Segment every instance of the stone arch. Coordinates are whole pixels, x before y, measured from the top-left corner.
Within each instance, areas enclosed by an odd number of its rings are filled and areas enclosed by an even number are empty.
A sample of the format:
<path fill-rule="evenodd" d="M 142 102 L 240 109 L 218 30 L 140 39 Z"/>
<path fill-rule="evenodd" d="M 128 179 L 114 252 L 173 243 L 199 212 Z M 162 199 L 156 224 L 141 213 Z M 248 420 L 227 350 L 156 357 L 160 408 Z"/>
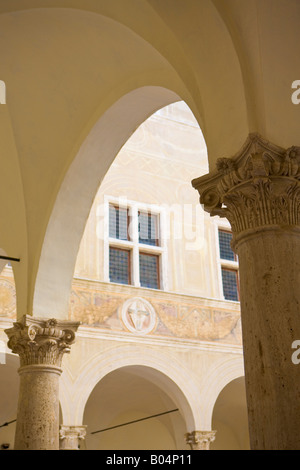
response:
<path fill-rule="evenodd" d="M 212 421 L 212 426 L 215 431 L 216 429 L 216 438 L 212 446 L 212 450 L 216 449 L 241 450 L 249 450 L 250 445 L 249 442 L 248 417 L 245 384 L 245 378 L 242 376 L 234 379 L 225 386 L 220 393 L 216 401 L 213 412 Z"/>
<path fill-rule="evenodd" d="M 210 368 L 207 374 L 203 379 L 203 387 L 201 387 L 201 403 L 203 403 L 204 417 L 204 429 L 211 429 L 213 412 L 216 401 L 220 393 L 224 388 L 228 384 L 233 380 L 244 376 L 244 367 L 242 354 L 238 354 L 238 355 L 226 357 L 219 360 Z"/>
<path fill-rule="evenodd" d="M 59 191 L 47 228 L 41 253 L 35 286 L 33 302 L 33 315 L 40 317 L 48 317 L 52 315 L 58 318 L 67 318 L 69 295 L 76 258 L 80 242 L 91 206 L 102 179 L 119 150 L 137 127 L 149 116 L 158 109 L 181 99 L 176 93 L 165 88 L 156 86 L 146 86 L 130 92 L 118 100 L 97 122 L 87 137 L 70 167 Z M 76 194 L 76 211 L 74 211 L 74 194 Z M 99 172 L 94 170 L 99 168 Z"/>
<path fill-rule="evenodd" d="M 167 354 L 160 351 L 155 351 L 131 344 L 127 346 L 111 349 L 95 357 L 85 365 L 84 370 L 77 378 L 75 382 L 71 380 L 70 376 L 65 371 L 62 375 L 60 397 L 64 424 L 82 424 L 85 406 L 92 391 L 99 381 L 111 372 L 129 366 L 134 366 L 141 376 L 155 382 L 158 386 L 164 390 L 177 405 L 186 423 L 187 432 L 191 432 L 195 429 L 201 429 L 203 420 L 202 413 L 201 401 L 199 401 L 199 387 L 191 372 L 186 371 L 186 367 Z"/>

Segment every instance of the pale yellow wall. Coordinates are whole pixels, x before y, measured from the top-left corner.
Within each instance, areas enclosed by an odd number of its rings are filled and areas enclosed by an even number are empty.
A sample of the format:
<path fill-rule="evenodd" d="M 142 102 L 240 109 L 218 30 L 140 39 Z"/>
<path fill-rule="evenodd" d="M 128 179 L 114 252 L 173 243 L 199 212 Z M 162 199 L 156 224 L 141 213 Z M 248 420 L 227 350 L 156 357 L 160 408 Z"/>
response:
<path fill-rule="evenodd" d="M 0 247 L 22 258 L 22 264 L 15 267 L 18 292 L 18 316 L 29 314 L 46 317 L 50 313 L 65 319 L 67 314 L 66 293 L 71 281 L 78 245 L 91 201 L 95 194 L 95 179 L 101 181 L 115 154 L 114 144 L 122 145 L 135 127 L 153 111 L 180 98 L 189 104 L 202 128 L 207 142 L 210 166 L 213 171 L 217 157 L 230 157 L 239 151 L 250 132 L 259 132 L 266 139 L 286 148 L 299 143 L 299 107 L 291 102 L 292 84 L 298 77 L 298 40 L 299 2 L 292 0 L 239 1 L 233 0 L 193 0 L 166 2 L 159 0 L 88 0 L 61 0 L 57 9 L 52 1 L 20 0 L 16 2 L 2 0 L 0 5 L 1 53 L 1 79 L 6 85 L 6 102 L 0 112 L 2 146 L 1 165 L 1 225 Z M 109 148 L 110 152 L 99 155 L 97 172 L 93 165 L 94 179 L 89 172 L 80 171 L 82 178 L 73 178 L 72 166 L 96 123 L 104 119 L 108 138 L 99 138 L 99 148 Z M 131 120 L 125 133 L 119 132 L 128 115 L 124 109 L 109 124 L 105 119 L 114 106 L 125 97 L 147 87 L 157 87 L 175 95 L 165 100 L 161 97 L 152 107 L 135 96 L 130 111 Z M 75 188 L 72 197 L 66 198 L 65 186 Z M 81 209 L 79 217 L 72 217 L 75 205 Z M 61 263 L 57 269 L 57 258 Z M 84 154 L 83 163 L 88 161 Z"/>
<path fill-rule="evenodd" d="M 1 78 L 6 84 L 6 103 L 0 113 L 2 146 L 1 165 L 1 235 L 0 246 L 14 256 L 21 256 L 22 263 L 15 268 L 19 314 L 41 314 L 65 318 L 61 298 L 56 302 L 57 288 L 66 274 L 71 278 L 77 245 L 72 247 L 71 262 L 65 253 L 74 240 L 74 234 L 81 236 L 81 224 L 74 215 L 76 209 L 88 202 L 95 191 L 87 186 L 91 180 L 88 171 L 82 178 L 65 179 L 82 143 L 96 122 L 124 95 L 145 86 L 159 86 L 173 91 L 191 106 L 203 128 L 209 149 L 209 159 L 212 169 L 218 156 L 231 156 L 238 151 L 250 132 L 258 131 L 268 140 L 285 147 L 299 144 L 299 107 L 291 103 L 291 83 L 298 78 L 298 44 L 299 2 L 292 0 L 239 1 L 235 0 L 197 0 L 166 2 L 159 0 L 118 0 L 111 2 L 104 0 L 61 0 L 58 8 L 53 8 L 53 0 L 44 0 L 42 8 L 35 0 L 2 1 L 0 6 L 1 44 Z M 177 271 L 169 268 L 170 289 L 216 298 L 219 294 L 213 263 L 207 253 L 213 254 L 214 228 L 206 217 L 204 226 L 209 245 L 203 256 L 191 253 Z M 92 242 L 92 253 L 79 261 L 80 275 L 101 279 L 101 246 L 95 247 Z M 80 354 L 75 350 L 76 365 L 72 379 L 88 366 L 94 346 L 87 331 L 85 341 L 79 344 Z M 202 374 L 201 364 L 205 362 L 207 374 L 213 367 L 217 344 L 208 345 L 203 359 L 189 353 L 185 356 L 192 364 L 192 370 Z M 103 177 L 113 155 L 102 155 L 105 139 L 99 139 L 99 181 Z M 33 310 L 36 277 L 40 280 L 40 271 L 42 279 L 38 306 Z M 121 143 L 127 139 L 117 131 L 115 118 L 106 129 L 111 140 L 114 129 Z M 164 201 L 176 201 L 179 196 L 167 185 Z M 182 257 L 182 247 L 171 246 L 169 252 L 173 262 L 177 253 Z M 63 181 L 73 191 L 66 204 L 66 192 L 60 192 Z M 149 183 L 139 197 L 152 194 Z M 201 174 L 201 168 L 195 166 L 196 173 L 191 171 L 190 179 Z M 67 302 L 68 287 L 64 286 L 62 297 Z M 210 390 L 218 390 L 217 377 Z M 185 163 L 184 171 L 188 173 L 192 168 Z M 197 276 L 192 274 L 194 264 L 197 268 Z M 158 175 L 165 184 L 168 177 Z M 1 319 L 3 328 L 10 322 Z M 44 273 L 51 273 L 44 283 Z M 182 361 L 183 370 L 190 363 Z M 45 257 L 39 257 L 45 246 Z M 118 183 L 117 194 L 123 189 Z M 120 115 L 120 122 L 124 119 L 125 113 Z M 173 168 L 169 161 L 168 172 Z M 59 244 L 64 234 L 64 243 Z"/>
<path fill-rule="evenodd" d="M 185 103 L 181 102 L 162 109 L 144 123 L 121 150 L 100 187 L 89 217 L 78 256 L 75 275 L 83 279 L 73 279 L 69 317 L 83 322 L 70 355 L 64 358 L 64 371 L 61 383 L 61 418 L 63 424 L 84 424 L 88 426 L 88 435 L 82 449 L 187 449 L 183 436 L 187 431 L 208 430 L 215 424 L 220 437 L 214 448 L 238 447 L 242 445 L 235 437 L 234 423 L 222 421 L 220 415 L 212 421 L 214 406 L 221 390 L 233 378 L 243 375 L 241 336 L 238 304 L 221 300 L 218 270 L 216 221 L 204 213 L 198 201 L 198 195 L 189 182 L 194 178 L 208 171 L 206 146 L 197 122 Z M 199 211 L 189 232 L 183 231 L 183 238 L 167 240 L 168 263 L 167 272 L 169 293 L 112 284 L 104 282 L 103 256 L 104 242 L 100 223 L 105 196 L 124 196 L 130 201 L 181 208 L 186 204 L 194 216 Z M 120 312 L 125 300 L 137 296 L 147 299 L 155 310 L 158 325 L 148 334 L 139 335 L 126 329 Z M 0 294 L 4 300 L 6 322 L 15 317 L 15 297 L 7 287 L 13 285 L 12 270 L 7 266 L 2 272 Z M 92 436 L 92 431 L 150 415 L 176 407 L 181 408 L 178 416 L 156 419 Z M 14 425 L 2 431 L 2 438 L 12 441 Z M 125 373 L 127 366 L 138 367 L 138 375 L 130 377 Z M 112 381 L 108 381 L 110 371 L 120 370 Z M 16 403 L 14 398 L 10 416 L 15 417 Z M 95 298 L 100 298 L 105 304 L 97 304 Z M 199 224 L 197 233 L 195 222 Z M 1 338 L 7 340 L 3 332 Z"/>
<path fill-rule="evenodd" d="M 102 434 L 98 434 L 93 437 L 86 440 L 86 449 L 107 450 L 129 450 L 133 448 L 136 450 L 144 450 L 146 445 L 148 450 L 176 450 L 176 446 L 173 439 L 168 430 L 159 420 L 154 418 L 148 421 L 129 425 L 125 427 L 121 427 L 116 429 L 107 431 Z M 138 411 L 132 411 L 118 415 L 114 420 L 111 421 L 110 426 L 117 426 L 117 425 L 146 417 L 145 413 L 142 413 Z"/>
<path fill-rule="evenodd" d="M 216 222 L 205 213 L 199 203 L 198 193 L 191 187 L 191 181 L 196 175 L 205 174 L 208 170 L 208 162 L 206 146 L 202 133 L 191 111 L 183 101 L 163 108 L 141 125 L 120 151 L 110 168 L 100 187 L 91 210 L 79 252 L 74 276 L 104 281 L 104 251 L 102 218 L 105 196 L 110 196 L 130 201 L 152 204 L 164 207 L 171 214 L 169 227 L 170 235 L 167 240 L 167 290 L 177 292 L 212 298 L 220 298 L 221 294 L 218 274 L 216 228 Z"/>

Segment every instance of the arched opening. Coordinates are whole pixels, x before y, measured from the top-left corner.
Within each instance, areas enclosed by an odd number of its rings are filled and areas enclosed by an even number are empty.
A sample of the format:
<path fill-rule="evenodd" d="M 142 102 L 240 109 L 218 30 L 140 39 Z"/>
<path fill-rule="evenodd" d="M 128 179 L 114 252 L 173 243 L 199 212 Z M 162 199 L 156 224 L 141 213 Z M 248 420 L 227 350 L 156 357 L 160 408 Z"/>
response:
<path fill-rule="evenodd" d="M 56 316 L 62 318 L 67 317 L 69 295 L 76 258 L 80 242 L 93 201 L 101 182 L 118 152 L 136 128 L 150 115 L 158 109 L 168 104 L 179 100 L 179 96 L 175 93 L 162 87 L 150 86 L 137 89 L 127 94 L 117 101 L 97 122 L 81 147 L 76 157 L 71 165 L 59 191 L 47 229 L 41 254 L 35 286 L 33 305 L 33 315 L 41 317 L 48 317 L 50 312 L 55 312 Z M 74 211 L 74 194 L 76 194 L 76 211 Z"/>
<path fill-rule="evenodd" d="M 82 337 L 83 358 L 87 347 L 89 356 L 97 357 L 99 348 L 106 350 L 108 344 L 123 345 L 126 361 L 128 342 L 138 347 L 136 356 L 146 357 L 149 353 L 147 346 L 154 340 L 155 352 L 160 361 L 162 342 L 166 341 L 171 348 L 164 369 L 165 377 L 172 377 L 172 361 L 178 364 L 175 376 L 184 374 L 185 380 L 181 382 L 182 394 L 191 398 L 192 408 L 189 419 L 188 432 L 199 430 L 211 430 L 211 413 L 215 399 L 210 403 L 210 398 L 218 395 L 218 381 L 215 376 L 209 382 L 211 389 L 207 397 L 204 392 L 208 384 L 204 381 L 201 388 L 201 375 L 209 374 L 217 362 L 217 356 L 210 358 L 210 345 L 204 352 L 192 351 L 183 361 L 175 346 L 176 342 L 185 348 L 184 341 L 201 341 L 220 341 L 241 347 L 239 307 L 237 303 L 226 303 L 220 295 L 215 234 L 216 230 L 215 223 L 204 212 L 199 204 L 197 194 L 190 185 L 193 173 L 207 172 L 207 153 L 204 138 L 197 122 L 185 102 L 179 101 L 160 109 L 141 125 L 121 149 L 104 178 L 94 200 L 80 246 L 73 281 L 69 309 L 69 319 L 82 322 L 82 336 L 91 331 L 99 341 L 98 346 L 89 347 Z M 143 279 L 137 275 L 132 265 L 138 259 L 139 249 L 143 253 L 145 243 L 134 243 L 134 237 L 121 237 L 110 234 L 110 205 L 125 209 L 125 223 L 133 229 L 137 226 L 139 210 L 151 207 L 152 213 L 161 216 L 160 207 L 175 209 L 171 216 L 181 215 L 178 220 L 156 246 L 147 246 L 147 254 L 160 256 L 160 283 L 150 286 L 142 284 Z M 76 386 L 85 393 L 85 400 L 75 389 L 70 394 L 72 406 L 64 400 L 64 422 L 74 421 L 88 426 L 88 433 L 96 431 L 95 413 L 96 401 L 101 409 L 104 392 L 99 393 L 98 401 L 93 398 L 84 416 L 82 410 L 88 398 L 86 386 L 90 390 L 90 381 L 104 366 L 95 360 L 89 363 L 88 377 L 78 378 Z M 113 278 L 110 268 L 110 247 L 130 252 L 131 261 L 126 267 L 127 279 Z M 128 421 L 134 421 L 134 410 L 128 410 L 124 403 L 124 409 L 116 416 L 112 413 L 103 424 L 98 426 L 100 432 L 87 438 L 94 440 L 105 429 L 122 424 L 126 411 Z M 106 361 L 111 366 L 111 360 L 117 370 L 123 362 L 123 349 L 118 355 L 109 350 Z M 133 320 L 132 311 L 137 308 L 143 311 L 144 319 Z M 182 449 L 184 432 L 180 423 L 178 429 Z M 206 360 L 212 360 L 211 366 L 201 369 Z M 103 437 L 102 445 L 111 445 Z M 142 417 L 152 414 L 145 411 Z M 193 349 L 196 344 L 192 343 L 188 345 Z M 162 384 L 165 393 L 167 384 Z M 112 431 L 106 430 L 103 435 Z"/>
<path fill-rule="evenodd" d="M 246 397 L 245 384 L 244 377 L 240 377 L 233 380 L 222 389 L 216 401 L 213 412 L 212 423 L 212 429 L 217 430 L 215 442 L 212 445 L 212 450 L 249 450 L 249 440 L 248 421 Z"/>
<path fill-rule="evenodd" d="M 84 423 L 89 427 L 86 439 L 86 449 L 91 450 L 139 450 L 151 450 L 157 449 L 168 450 L 185 449 L 184 436 L 186 429 L 186 423 L 178 404 L 174 398 L 179 391 L 174 390 L 177 386 L 168 379 L 173 390 L 173 397 L 171 397 L 162 386 L 161 379 L 166 380 L 166 377 L 160 377 L 161 373 L 147 367 L 139 366 L 127 366 L 114 371 L 106 375 L 94 388 L 86 404 L 84 415 Z"/>
<path fill-rule="evenodd" d="M 206 297 L 216 297 L 216 287 L 206 275 L 205 268 L 196 268 L 210 264 L 206 241 L 207 235 L 205 215 L 198 201 L 198 196 L 190 184 L 194 174 L 208 172 L 207 151 L 203 135 L 193 114 L 185 102 L 180 101 L 161 108 L 142 123 L 124 145 L 113 161 L 98 190 L 93 203 L 81 242 L 74 272 L 74 279 L 85 279 L 103 282 L 123 283 L 137 287 L 153 287 L 157 289 Z M 71 317 L 82 321 L 93 324 L 90 304 L 85 315 L 79 303 L 76 292 L 71 299 Z M 120 253 L 127 257 L 128 271 L 126 279 L 111 271 L 111 263 L 118 261 Z M 153 273 L 152 283 L 142 278 L 141 271 L 146 263 L 142 258 L 143 254 L 147 261 L 156 261 L 157 273 Z M 148 232 L 150 226 L 152 239 L 147 242 Z M 140 263 L 136 260 L 139 254 Z"/>
<path fill-rule="evenodd" d="M 104 175 L 119 147 L 147 113 L 163 103 L 159 99 L 153 109 L 151 98 L 146 107 L 140 106 L 140 101 L 126 102 L 128 114 L 120 112 L 116 106 L 114 116 L 111 107 L 102 122 L 102 148 L 112 150 L 101 159 L 85 160 L 87 168 L 77 160 L 64 181 L 64 174 L 72 158 L 72 150 L 80 140 L 79 135 L 97 113 L 93 103 L 103 103 L 111 91 L 113 98 L 106 101 L 107 109 L 116 98 L 110 78 L 114 78 L 114 84 L 121 96 L 131 88 L 142 86 L 146 82 L 137 80 L 138 73 L 148 78 L 147 72 L 158 70 L 169 77 L 161 81 L 148 81 L 178 90 L 178 96 L 184 87 L 171 87 L 175 74 L 161 61 L 152 60 L 150 68 L 140 66 L 141 62 L 147 66 L 151 55 L 148 48 L 140 47 L 138 56 L 125 39 L 129 38 L 107 23 L 108 41 L 101 39 L 104 29 L 98 19 L 75 12 L 75 5 L 84 7 L 82 1 L 64 3 L 67 8 L 58 9 L 61 17 L 38 8 L 26 23 L 22 11 L 1 16 L 1 29 L 3 37 L 3 77 L 9 86 L 10 113 L 18 150 L 16 161 L 22 163 L 18 172 L 10 171 L 11 177 L 19 182 L 9 190 L 9 180 L 3 177 L 1 221 L 5 240 L 14 239 L 10 246 L 25 258 L 22 274 L 15 277 L 21 287 L 22 303 L 21 313 L 66 318 L 69 294 L 76 255 L 91 202 L 100 178 L 96 179 L 93 163 L 101 162 Z M 299 11 L 292 0 L 289 6 L 279 1 L 270 16 L 269 2 L 234 2 L 217 1 L 205 2 L 192 1 L 189 9 L 178 2 L 178 9 L 168 9 L 164 2 L 150 1 L 141 2 L 134 15 L 135 2 L 127 9 L 117 8 L 112 17 L 121 19 L 129 30 L 144 31 L 150 46 L 165 53 L 174 69 L 192 77 L 186 84 L 199 112 L 203 108 L 213 156 L 211 163 L 221 150 L 225 157 L 239 149 L 249 131 L 260 131 L 266 139 L 288 147 L 293 144 L 298 135 L 298 108 L 291 101 L 290 85 L 294 78 L 296 63 L 290 59 L 295 44 L 294 35 Z M 186 339 L 187 332 L 197 338 L 199 332 L 208 340 L 237 344 L 236 317 L 230 312 L 215 336 L 211 333 L 208 311 L 185 307 L 176 318 L 176 311 L 169 304 L 164 327 L 169 336 L 180 334 Z M 15 169 L 8 164 L 13 155 L 12 147 L 2 145 L 5 158 L 3 168 Z M 179 317 L 182 326 L 188 316 L 196 318 L 195 329 L 179 328 Z M 71 211 L 74 192 L 84 196 L 76 201 L 77 216 Z M 108 329 L 117 324 L 117 311 L 114 317 L 109 315 Z M 111 67 L 113 61 L 117 64 L 124 64 L 124 74 L 118 74 L 118 68 Z M 77 19 L 84 16 L 85 20 L 78 35 Z M 110 53 L 118 50 L 120 44 L 126 49 L 126 55 Z M 96 31 L 101 33 L 90 41 L 82 41 Z M 53 202 L 63 179 L 63 183 L 53 212 Z M 56 38 L 52 43 L 38 41 L 42 37 Z M 89 90 L 89 106 L 84 108 L 88 95 L 80 92 L 84 89 Z M 15 189 L 23 190 L 24 181 L 24 198 L 18 197 Z M 100 2 L 99 13 L 105 10 L 107 2 Z M 118 131 L 113 137 L 110 120 Z M 18 210 L 18 200 L 24 202 L 23 210 Z M 128 89 L 123 85 L 128 77 L 131 81 Z M 147 13 L 157 12 L 157 21 Z M 130 55 L 133 59 L 133 67 L 128 67 Z M 205 276 L 209 283 L 213 283 L 213 276 Z M 70 12 L 73 22 L 65 23 Z M 9 12 L 9 8 L 2 6 L 0 12 Z M 140 325 L 136 324 L 136 335 L 140 334 Z M 100 56 L 93 53 L 98 50 L 105 53 Z M 165 103 L 178 99 L 170 96 Z M 73 117 L 76 125 L 68 127 L 71 121 Z M 116 148 L 111 149 L 110 142 L 116 143 Z M 160 320 L 167 309 L 161 309 Z M 11 64 L 18 64 L 18 74 L 15 69 Z M 40 248 L 45 243 L 40 261 Z M 3 135 L 8 129 L 1 125 Z M 60 60 L 48 60 L 55 55 Z M 48 229 L 44 243 L 44 233 L 47 225 Z M 124 117 L 129 121 L 122 127 Z M 285 116 L 285 120 L 278 119 L 278 115 Z M 28 120 L 28 109 L 33 111 Z M 49 213 L 53 216 L 48 226 Z M 37 3 L 28 1 L 28 7 Z M 28 266 L 25 256 L 28 248 Z M 164 32 L 169 40 L 164 42 Z M 80 118 L 85 108 L 85 118 Z M 35 281 L 36 288 L 34 300 L 33 295 Z M 99 84 L 99 76 L 105 84 Z M 134 111 L 127 106 L 132 103 Z M 53 90 L 59 91 L 54 97 Z M 40 176 L 46 174 L 42 182 Z"/>

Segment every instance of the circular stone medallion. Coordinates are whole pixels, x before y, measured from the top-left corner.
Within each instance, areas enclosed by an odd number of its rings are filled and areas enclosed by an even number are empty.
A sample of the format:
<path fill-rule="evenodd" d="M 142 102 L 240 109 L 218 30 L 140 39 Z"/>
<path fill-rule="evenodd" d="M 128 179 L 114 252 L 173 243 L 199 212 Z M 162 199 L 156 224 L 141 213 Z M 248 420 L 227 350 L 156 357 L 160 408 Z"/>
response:
<path fill-rule="evenodd" d="M 148 334 L 153 331 L 156 325 L 157 319 L 155 311 L 152 306 L 149 302 L 141 298 L 131 298 L 124 302 L 121 313 L 121 317 L 122 321 L 127 329 L 133 333 L 144 334 Z"/>

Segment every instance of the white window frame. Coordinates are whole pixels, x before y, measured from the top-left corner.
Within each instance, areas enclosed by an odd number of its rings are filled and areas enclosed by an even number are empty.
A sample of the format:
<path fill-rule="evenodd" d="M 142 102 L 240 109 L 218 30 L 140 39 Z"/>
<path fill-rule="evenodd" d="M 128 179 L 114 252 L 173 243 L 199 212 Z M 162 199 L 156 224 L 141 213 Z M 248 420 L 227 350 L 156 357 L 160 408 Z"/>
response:
<path fill-rule="evenodd" d="M 110 246 L 123 249 L 127 249 L 131 251 L 131 285 L 137 287 L 141 287 L 140 283 L 139 264 L 139 252 L 147 253 L 159 256 L 159 290 L 168 290 L 168 284 L 167 268 L 168 264 L 167 241 L 164 235 L 166 232 L 166 218 L 164 208 L 158 205 L 142 203 L 125 198 L 108 196 L 104 196 L 104 268 L 103 277 L 105 282 L 111 282 L 109 278 L 109 250 Z M 129 226 L 129 234 L 130 240 L 121 240 L 113 238 L 109 236 L 109 205 L 111 204 L 129 210 L 130 223 Z M 156 246 L 139 243 L 138 222 L 138 211 L 147 212 L 158 216 L 159 244 L 160 245 Z"/>

